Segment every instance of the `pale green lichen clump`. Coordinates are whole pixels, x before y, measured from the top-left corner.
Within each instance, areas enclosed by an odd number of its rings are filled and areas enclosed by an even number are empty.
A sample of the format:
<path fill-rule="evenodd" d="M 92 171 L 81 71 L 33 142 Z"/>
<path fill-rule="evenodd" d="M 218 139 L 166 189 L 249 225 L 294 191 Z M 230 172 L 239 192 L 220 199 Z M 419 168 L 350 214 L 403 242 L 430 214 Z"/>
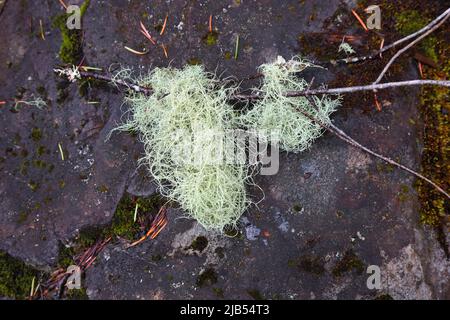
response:
<path fill-rule="evenodd" d="M 299 59 L 293 59 L 287 62 L 280 58 L 275 62 L 261 66 L 261 72 L 265 75 L 261 89 L 264 96 L 250 111 L 237 113 L 229 102 L 229 98 L 238 88 L 220 82 L 214 74 L 207 73 L 202 66 L 187 66 L 182 69 L 168 68 L 157 68 L 147 75 L 138 79 L 139 85 L 150 87 L 154 93 L 149 97 L 141 93 L 130 93 L 125 100 L 130 106 L 130 117 L 116 130 L 137 131 L 146 150 L 140 164 L 147 165 L 163 196 L 180 204 L 182 209 L 206 228 L 221 231 L 225 226 L 235 224 L 250 203 L 247 196 L 246 185 L 252 182 L 251 177 L 257 165 L 227 160 L 235 159 L 236 148 L 223 147 L 223 140 L 234 129 L 246 129 L 270 134 L 277 131 L 281 149 L 295 152 L 302 151 L 309 147 L 313 140 L 321 135 L 322 128 L 296 110 L 301 109 L 323 123 L 329 123 L 329 116 L 339 104 L 339 100 L 325 96 L 321 98 L 314 97 L 314 108 L 305 97 L 287 98 L 282 94 L 287 91 L 304 90 L 307 86 L 307 82 L 294 74 L 312 65 Z M 119 73 L 118 78 L 129 77 L 129 71 Z"/>
<path fill-rule="evenodd" d="M 150 86 L 154 92 L 150 97 L 140 94 L 132 94 L 126 98 L 131 107 L 131 117 L 126 124 L 121 126 L 119 130 L 137 130 L 145 147 L 145 156 L 140 160 L 148 166 L 152 175 L 158 184 L 161 192 L 164 196 L 179 203 L 186 213 L 195 219 L 206 228 L 222 230 L 225 225 L 235 223 L 248 205 L 246 189 L 248 166 L 235 164 L 211 164 L 208 157 L 213 155 L 219 147 L 216 139 L 207 145 L 199 134 L 210 131 L 224 135 L 226 131 L 235 127 L 236 117 L 231 105 L 227 103 L 228 96 L 234 89 L 226 88 L 212 75 L 205 72 L 202 66 L 187 66 L 181 70 L 170 68 L 157 68 L 138 82 L 142 85 Z M 192 159 L 183 159 L 184 154 L 176 154 L 184 150 L 195 156 L 198 149 L 203 157 L 196 161 Z"/>
<path fill-rule="evenodd" d="M 262 65 L 259 70 L 264 76 L 262 87 L 259 90 L 263 93 L 264 97 L 256 103 L 252 110 L 243 115 L 241 119 L 243 125 L 247 128 L 254 128 L 268 132 L 278 132 L 280 148 L 289 152 L 300 152 L 308 149 L 313 141 L 322 135 L 323 130 L 321 126 L 313 121 L 300 111 L 304 111 L 322 124 L 328 124 L 330 121 L 330 115 L 340 104 L 339 98 L 333 99 L 329 96 L 316 97 L 315 95 L 309 99 L 314 102 L 314 107 L 306 97 L 287 97 L 283 94 L 289 91 L 303 91 L 308 87 L 308 83 L 303 79 L 295 75 L 308 67 L 315 67 L 311 63 L 295 58 L 287 62 L 280 56 L 276 62 Z"/>

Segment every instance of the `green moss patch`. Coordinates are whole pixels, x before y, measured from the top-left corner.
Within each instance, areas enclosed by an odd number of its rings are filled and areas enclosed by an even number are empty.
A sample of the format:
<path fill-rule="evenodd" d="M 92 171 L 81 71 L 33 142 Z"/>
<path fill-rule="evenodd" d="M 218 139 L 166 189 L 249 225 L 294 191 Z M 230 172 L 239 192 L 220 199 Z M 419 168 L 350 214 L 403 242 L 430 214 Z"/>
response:
<path fill-rule="evenodd" d="M 450 102 L 447 88 L 439 87 L 423 87 L 421 90 L 421 101 L 419 109 L 423 118 L 425 128 L 424 133 L 424 147 L 422 157 L 422 174 L 429 177 L 444 189 L 449 191 L 450 187 Z M 450 211 L 450 207 L 449 203 L 444 196 L 422 181 L 418 180 L 416 186 L 421 204 L 420 218 L 422 223 L 432 226 L 442 228 L 445 217 L 445 213 Z M 443 39 L 438 41 L 438 43 L 435 49 L 438 53 L 440 66 L 439 70 L 426 67 L 424 67 L 424 74 L 425 78 L 436 79 L 443 76 L 449 78 L 450 76 L 450 54 L 448 50 L 448 43 Z"/>
<path fill-rule="evenodd" d="M 165 201 L 161 196 L 157 195 L 145 198 L 143 197 L 135 197 L 125 193 L 117 207 L 112 221 L 109 225 L 97 226 L 91 226 L 81 229 L 78 235 L 74 240 L 74 246 L 68 247 L 60 244 L 58 262 L 58 266 L 64 268 L 74 264 L 73 257 L 89 248 L 99 241 L 110 237 L 114 239 L 118 237 L 131 241 L 137 240 L 148 228 L 151 221 Z M 134 215 L 137 204 L 138 208 L 137 220 L 134 222 Z"/>
<path fill-rule="evenodd" d="M 140 224 L 145 225 L 149 223 L 165 201 L 161 196 L 157 195 L 145 198 L 143 197 L 135 197 L 125 194 L 118 205 L 111 225 L 106 232 L 106 235 L 111 236 L 119 236 L 132 241 L 137 239 L 141 231 Z M 136 222 L 134 220 L 134 215 L 136 208 L 136 204 L 138 208 L 138 218 Z"/>
<path fill-rule="evenodd" d="M 33 278 L 38 279 L 39 275 L 39 271 L 27 265 L 23 262 L 11 256 L 5 252 L 0 251 L 0 296 L 8 297 L 16 299 L 24 299 L 28 297 L 30 293 Z"/>
<path fill-rule="evenodd" d="M 401 35 L 405 36 L 415 32 L 427 25 L 431 20 L 424 17 L 423 13 L 415 10 L 404 10 L 395 15 L 396 21 L 395 25 L 396 29 Z M 425 55 L 432 59 L 436 62 L 438 59 L 437 53 L 435 49 L 437 44 L 437 39 L 434 35 L 430 35 L 421 41 L 417 46 L 423 51 Z"/>
<path fill-rule="evenodd" d="M 75 265 L 74 259 L 73 258 L 75 254 L 74 248 L 65 246 L 61 242 L 59 245 L 58 260 L 57 264 L 59 268 L 63 268 L 65 269 L 69 267 L 71 265 Z"/>
<path fill-rule="evenodd" d="M 61 33 L 62 41 L 59 52 L 59 57 L 62 62 L 69 64 L 78 64 L 82 57 L 82 34 L 81 30 L 71 30 L 67 28 L 67 20 L 71 16 L 67 14 L 63 14 L 54 18 L 52 26 L 56 29 L 59 29 Z M 81 17 L 84 15 L 88 8 L 91 0 L 85 0 L 80 8 Z"/>
<path fill-rule="evenodd" d="M 358 274 L 362 274 L 364 272 L 365 266 L 363 262 L 353 251 L 354 250 L 349 250 L 347 251 L 346 251 L 342 259 L 338 262 L 336 264 L 332 271 L 332 274 L 336 277 L 340 277 L 344 275 L 346 273 L 354 271 Z"/>
<path fill-rule="evenodd" d="M 217 44 L 218 37 L 218 33 L 214 31 L 212 32 L 208 32 L 202 39 L 203 42 L 208 46 L 213 46 Z"/>
<path fill-rule="evenodd" d="M 71 300 L 89 300 L 89 298 L 86 292 L 86 289 L 84 288 L 80 288 L 82 289 L 77 289 L 67 290 L 66 293 L 66 299 Z"/>
<path fill-rule="evenodd" d="M 208 268 L 202 272 L 197 278 L 197 279 L 196 283 L 198 287 L 202 287 L 209 286 L 216 284 L 218 280 L 218 277 L 216 271 L 212 268 Z"/>

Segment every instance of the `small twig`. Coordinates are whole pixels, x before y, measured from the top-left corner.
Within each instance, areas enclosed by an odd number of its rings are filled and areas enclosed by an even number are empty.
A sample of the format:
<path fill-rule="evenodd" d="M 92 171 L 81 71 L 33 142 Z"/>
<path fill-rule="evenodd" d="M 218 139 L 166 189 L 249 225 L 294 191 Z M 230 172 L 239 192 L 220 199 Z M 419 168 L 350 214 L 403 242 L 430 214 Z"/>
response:
<path fill-rule="evenodd" d="M 309 84 L 308 85 L 307 90 L 306 88 L 307 91 L 310 90 L 314 82 L 315 78 L 314 76 L 313 76 Z"/>
<path fill-rule="evenodd" d="M 45 36 L 43 26 L 41 18 L 39 21 L 40 29 L 40 36 L 42 40 L 45 40 Z"/>
<path fill-rule="evenodd" d="M 434 85 L 439 86 L 450 87 L 450 80 L 408 80 L 406 81 L 393 82 L 378 84 L 374 84 L 363 86 L 358 86 L 338 88 L 309 89 L 302 91 L 287 91 L 285 94 L 286 97 L 293 97 L 308 96 L 324 94 L 338 94 L 351 93 L 361 91 L 381 90 L 390 88 L 410 86 Z M 153 91 L 149 88 L 143 87 L 135 83 L 130 83 L 120 79 L 114 80 L 109 76 L 95 73 L 80 71 L 79 73 L 81 77 L 92 78 L 112 83 L 126 87 L 136 92 L 151 95 Z M 229 97 L 232 100 L 258 100 L 264 97 L 258 94 L 236 94 Z"/>
<path fill-rule="evenodd" d="M 130 244 L 127 245 L 127 248 L 133 247 L 141 243 L 147 239 L 149 238 L 151 239 L 155 239 L 160 232 L 164 229 L 168 222 L 166 213 L 167 211 L 167 203 L 162 206 L 161 207 L 159 211 L 151 223 L 151 226 L 144 236 Z"/>
<path fill-rule="evenodd" d="M 139 203 L 136 203 L 134 214 L 133 218 L 133 222 L 136 222 L 137 218 L 138 211 L 139 205 Z"/>
<path fill-rule="evenodd" d="M 293 97 L 308 96 L 324 94 L 336 94 L 351 93 L 361 91 L 365 91 L 380 90 L 397 87 L 411 86 L 434 85 L 450 87 L 450 80 L 407 80 L 409 81 L 389 82 L 390 83 L 375 84 L 363 86 L 358 86 L 339 88 L 323 89 L 319 89 L 299 91 L 288 91 L 283 94 L 287 97 Z M 263 95 L 253 94 L 245 95 L 241 94 L 237 94 L 229 98 L 236 100 L 258 100 L 263 98 Z"/>
<path fill-rule="evenodd" d="M 154 45 L 156 45 L 156 41 L 154 40 L 145 26 L 141 20 L 140 25 L 141 29 L 140 30 L 143 35 Z"/>
<path fill-rule="evenodd" d="M 349 136 L 343 131 L 332 123 L 323 123 L 313 117 L 304 110 L 297 110 L 300 112 L 312 121 L 320 126 L 325 129 L 336 135 L 337 137 L 353 146 L 362 150 L 377 158 L 378 158 L 407 172 L 428 183 L 445 196 L 450 200 L 450 194 L 448 193 L 433 181 L 417 172 L 387 157 L 375 152 L 359 143 L 355 140 Z M 307 98 L 313 107 L 314 109 L 315 103 L 308 96 Z"/>
<path fill-rule="evenodd" d="M 396 59 L 402 54 L 417 43 L 440 27 L 450 16 L 450 12 L 443 17 L 441 21 L 426 32 L 420 36 L 403 48 L 396 53 L 390 60 L 386 65 L 374 83 L 375 84 L 379 83 L 389 68 Z"/>
<path fill-rule="evenodd" d="M 165 58 L 168 58 L 168 52 L 166 47 L 163 43 L 161 46 L 163 50 Z"/>
<path fill-rule="evenodd" d="M 423 180 L 433 186 L 437 190 L 444 195 L 450 200 L 450 194 L 448 193 L 438 185 L 434 182 L 426 177 L 415 171 L 389 158 L 377 153 L 366 147 L 362 145 L 350 137 L 344 132 L 340 129 L 331 123 L 327 129 L 352 145 L 378 158 L 407 172 L 417 177 L 418 178 Z"/>
<path fill-rule="evenodd" d="M 59 0 L 59 1 L 61 5 L 62 6 L 63 6 L 66 11 L 68 7 L 63 0 Z"/>
<path fill-rule="evenodd" d="M 61 143 L 58 143 L 58 146 L 62 162 L 63 161 L 65 161 L 64 153 Z"/>
<path fill-rule="evenodd" d="M 29 296 L 29 300 L 33 300 L 32 299 L 34 295 L 35 289 L 35 277 L 33 277 L 32 280 L 30 292 Z"/>
<path fill-rule="evenodd" d="M 117 79 L 113 80 L 110 76 L 87 72 L 80 71 L 80 76 L 82 77 L 105 81 L 111 83 L 125 87 L 126 87 L 134 91 L 139 93 L 143 93 L 146 95 L 150 95 L 152 94 L 152 90 L 134 83 L 130 83 L 123 80 Z"/>
<path fill-rule="evenodd" d="M 375 92 L 374 94 L 374 99 L 376 107 L 379 112 L 382 111 L 381 105 Z"/>
<path fill-rule="evenodd" d="M 380 45 L 380 49 L 379 50 L 381 51 L 384 47 L 385 38 L 382 38 Z M 382 58 L 382 53 L 380 52 L 380 58 Z"/>
<path fill-rule="evenodd" d="M 418 62 L 418 67 L 421 78 L 424 78 L 424 76 L 422 64 L 421 62 Z"/>
<path fill-rule="evenodd" d="M 124 48 L 129 51 L 137 55 L 144 55 L 148 54 L 148 51 L 138 51 L 129 47 L 125 46 Z"/>
<path fill-rule="evenodd" d="M 384 52 L 393 48 L 422 34 L 426 32 L 432 28 L 450 13 L 450 7 L 445 12 L 440 15 L 426 26 L 419 30 L 386 46 L 369 55 L 358 57 L 352 57 L 344 59 L 334 60 L 331 61 L 332 64 L 341 63 L 345 63 L 347 64 L 360 62 L 373 59 Z"/>

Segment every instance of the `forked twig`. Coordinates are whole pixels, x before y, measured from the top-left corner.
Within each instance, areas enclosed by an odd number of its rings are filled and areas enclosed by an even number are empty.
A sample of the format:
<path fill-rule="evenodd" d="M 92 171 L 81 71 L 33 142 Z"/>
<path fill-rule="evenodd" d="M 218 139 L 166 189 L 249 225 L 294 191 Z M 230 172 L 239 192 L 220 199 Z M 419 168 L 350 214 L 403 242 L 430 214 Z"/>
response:
<path fill-rule="evenodd" d="M 449 8 L 426 26 L 418 31 L 403 38 L 389 45 L 380 47 L 381 49 L 369 56 L 357 58 L 349 58 L 336 61 L 341 62 L 352 63 L 369 59 L 379 55 L 383 52 L 415 37 L 416 39 L 400 50 L 393 56 L 374 83 L 370 85 L 339 88 L 310 89 L 310 85 L 306 90 L 300 91 L 288 91 L 284 93 L 284 97 L 299 97 L 304 96 L 314 105 L 310 98 L 312 95 L 329 94 L 339 94 L 356 92 L 361 91 L 380 90 L 389 88 L 409 86 L 432 85 L 450 87 L 450 81 L 446 80 L 414 80 L 384 83 L 380 84 L 379 82 L 397 57 L 441 26 L 450 16 L 450 8 Z M 380 159 L 405 171 L 430 184 L 450 200 L 450 195 L 441 187 L 431 180 L 417 172 L 387 157 L 377 153 L 357 142 L 340 129 L 331 123 L 322 123 L 304 111 L 298 110 L 312 121 L 327 130 L 331 132 L 344 141 Z M 123 86 L 135 91 L 148 95 L 152 94 L 152 90 L 141 86 L 135 83 L 129 83 L 124 80 L 118 79 L 113 79 L 105 75 L 100 75 L 87 72 L 80 72 L 80 77 L 89 77 L 114 83 L 114 84 Z M 145 236 L 130 245 L 133 246 L 138 244 L 154 234 L 157 229 L 156 236 L 165 225 L 164 219 L 159 217 L 160 213 L 165 215 L 163 206 L 154 221 L 151 228 Z M 262 99 L 264 96 L 258 93 L 244 94 L 238 94 L 230 95 L 229 99 L 236 101 L 242 100 L 247 101 Z M 60 69 L 59 73 L 65 75 Z"/>
<path fill-rule="evenodd" d="M 325 129 L 336 135 L 337 137 L 355 147 L 368 153 L 373 156 L 382 160 L 403 170 L 411 174 L 433 186 L 437 190 L 444 195 L 450 200 L 450 194 L 434 182 L 428 178 L 417 172 L 399 163 L 388 157 L 382 155 L 364 146 L 352 138 L 348 135 L 342 130 L 330 122 L 331 123 L 323 123 L 316 119 L 304 110 L 297 110 L 300 112 L 314 123 L 316 123 L 324 129 Z M 313 109 L 315 105 L 311 98 L 307 97 Z"/>
<path fill-rule="evenodd" d="M 433 181 L 419 173 L 391 159 L 387 157 L 375 152 L 368 148 L 362 145 L 349 136 L 344 132 L 333 124 L 331 122 L 326 129 L 334 134 L 351 145 L 360 149 L 370 154 L 375 157 L 376 157 L 409 173 L 424 181 L 433 186 L 437 190 L 444 195 L 450 200 L 450 194 L 448 193 Z"/>
<path fill-rule="evenodd" d="M 361 91 L 365 91 L 380 90 L 397 87 L 416 86 L 430 85 L 450 87 L 450 80 L 408 80 L 406 81 L 393 82 L 378 84 L 374 84 L 362 86 L 358 86 L 338 88 L 308 89 L 301 91 L 287 91 L 285 94 L 286 97 L 293 97 L 308 96 L 324 94 L 338 94 L 351 93 Z M 80 76 L 86 78 L 91 78 L 104 81 L 125 87 L 126 87 L 138 93 L 143 93 L 151 96 L 152 92 L 151 88 L 141 86 L 136 83 L 132 83 L 119 79 L 114 79 L 110 76 L 89 72 L 80 71 Z M 263 98 L 263 96 L 259 94 L 241 94 L 237 93 L 229 97 L 230 100 L 258 100 Z"/>
<path fill-rule="evenodd" d="M 138 93 L 143 93 L 146 95 L 151 95 L 153 91 L 149 88 L 141 86 L 135 83 L 131 83 L 124 80 L 118 79 L 114 79 L 110 76 L 95 73 L 89 72 L 80 71 L 80 76 L 86 78 L 92 78 L 98 80 L 109 82 L 109 83 L 119 85 L 130 89 Z"/>
<path fill-rule="evenodd" d="M 450 16 L 450 10 L 441 20 L 441 21 L 426 32 L 416 39 L 400 50 L 391 58 L 382 71 L 376 80 L 373 84 L 375 84 L 379 83 L 389 68 L 396 59 L 402 54 L 417 43 L 440 27 Z"/>

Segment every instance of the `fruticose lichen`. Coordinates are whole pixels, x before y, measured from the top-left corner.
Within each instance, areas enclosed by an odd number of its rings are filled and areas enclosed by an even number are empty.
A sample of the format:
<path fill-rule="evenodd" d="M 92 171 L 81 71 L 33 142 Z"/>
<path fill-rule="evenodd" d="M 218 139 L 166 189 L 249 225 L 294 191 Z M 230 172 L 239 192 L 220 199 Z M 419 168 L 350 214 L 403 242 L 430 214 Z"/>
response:
<path fill-rule="evenodd" d="M 340 104 L 340 98 L 334 99 L 326 95 L 320 98 L 315 96 L 311 97 L 314 105 L 305 97 L 285 97 L 284 93 L 290 91 L 304 91 L 308 86 L 307 81 L 297 76 L 296 74 L 314 65 L 306 61 L 296 58 L 286 62 L 281 56 L 273 63 L 265 64 L 260 67 L 260 71 L 264 76 L 263 84 L 260 89 L 264 94 L 264 98 L 257 102 L 253 108 L 241 117 L 242 125 L 249 130 L 254 129 L 265 132 L 274 132 L 278 133 L 279 137 L 280 148 L 289 152 L 300 152 L 309 148 L 314 140 L 322 135 L 323 130 L 319 123 L 326 124 L 330 123 L 330 115 Z M 300 111 L 305 112 L 318 121 L 314 122 Z"/>
<path fill-rule="evenodd" d="M 287 61 L 280 57 L 275 62 L 262 65 L 260 71 L 265 76 L 260 90 L 264 96 L 248 111 L 236 111 L 228 98 L 236 92 L 237 87 L 228 81 L 219 81 L 215 74 L 207 73 L 201 65 L 187 65 L 183 69 L 167 68 L 157 68 L 136 80 L 139 85 L 153 89 L 150 96 L 134 92 L 128 94 L 126 101 L 130 106 L 128 120 L 115 130 L 138 132 L 146 151 L 139 163 L 148 167 L 163 196 L 178 203 L 184 211 L 207 229 L 223 231 L 226 226 L 235 224 L 251 201 L 247 195 L 246 186 L 253 183 L 251 178 L 257 170 L 259 164 L 235 161 L 236 153 L 249 151 L 247 146 L 223 144 L 234 131 L 243 129 L 261 133 L 262 139 L 270 141 L 276 131 L 276 139 L 272 143 L 279 143 L 281 148 L 287 151 L 297 152 L 305 150 L 324 132 L 318 123 L 327 124 L 330 120 L 329 115 L 340 105 L 340 100 L 328 96 L 307 98 L 303 97 L 286 97 L 283 93 L 293 90 L 303 90 L 307 88 L 307 82 L 296 74 L 313 65 L 306 61 L 297 58 Z M 131 77 L 129 70 L 125 69 L 118 73 L 115 79 Z"/>

